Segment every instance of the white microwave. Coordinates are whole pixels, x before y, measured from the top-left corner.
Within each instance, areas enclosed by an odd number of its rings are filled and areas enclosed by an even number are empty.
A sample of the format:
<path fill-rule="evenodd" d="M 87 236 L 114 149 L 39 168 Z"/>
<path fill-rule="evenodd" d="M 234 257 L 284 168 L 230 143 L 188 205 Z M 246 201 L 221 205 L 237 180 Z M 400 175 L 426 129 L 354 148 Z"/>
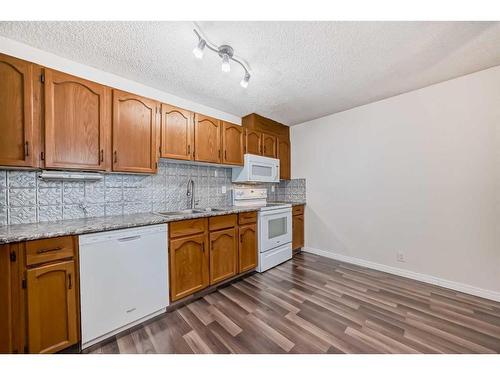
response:
<path fill-rule="evenodd" d="M 279 174 L 280 163 L 279 159 L 270 158 L 251 154 L 244 154 L 244 167 L 233 167 L 232 172 L 232 182 L 249 183 L 256 182 L 254 183 L 269 182 L 279 182 Z"/>

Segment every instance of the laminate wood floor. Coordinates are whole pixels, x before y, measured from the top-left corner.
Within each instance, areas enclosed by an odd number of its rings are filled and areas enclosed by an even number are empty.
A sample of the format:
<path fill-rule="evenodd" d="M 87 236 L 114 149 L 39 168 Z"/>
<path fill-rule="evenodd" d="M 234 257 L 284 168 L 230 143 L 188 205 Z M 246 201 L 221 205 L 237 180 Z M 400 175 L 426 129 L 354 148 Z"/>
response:
<path fill-rule="evenodd" d="M 262 274 L 254 274 L 225 287 L 189 304 L 124 333 L 103 345 L 91 348 L 90 353 L 500 353 L 500 303 L 412 280 L 306 253 L 299 253 L 292 260 Z"/>

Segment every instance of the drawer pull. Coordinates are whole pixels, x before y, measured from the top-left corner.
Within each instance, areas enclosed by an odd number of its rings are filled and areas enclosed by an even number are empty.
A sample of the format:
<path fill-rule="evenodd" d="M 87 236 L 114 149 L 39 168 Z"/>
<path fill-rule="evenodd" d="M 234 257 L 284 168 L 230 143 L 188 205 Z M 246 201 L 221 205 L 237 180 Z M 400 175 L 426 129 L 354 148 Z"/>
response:
<path fill-rule="evenodd" d="M 136 236 L 132 236 L 120 238 L 119 237 L 118 241 L 123 242 L 136 240 L 141 238 L 141 236 L 139 235 L 134 235 Z"/>
<path fill-rule="evenodd" d="M 56 248 L 41 249 L 37 250 L 36 254 L 42 254 L 46 253 L 51 252 L 62 250 L 62 247 L 54 247 Z"/>

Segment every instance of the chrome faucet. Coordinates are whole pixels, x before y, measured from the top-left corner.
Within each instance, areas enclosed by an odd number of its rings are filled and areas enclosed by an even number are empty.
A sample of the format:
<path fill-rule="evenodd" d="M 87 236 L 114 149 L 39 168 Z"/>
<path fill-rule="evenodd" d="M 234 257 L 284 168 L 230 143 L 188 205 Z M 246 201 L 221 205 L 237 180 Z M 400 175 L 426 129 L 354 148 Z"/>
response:
<path fill-rule="evenodd" d="M 194 182 L 192 178 L 191 177 L 188 181 L 187 188 L 187 196 L 190 197 L 190 203 L 189 207 L 190 209 L 194 209 L 195 202 L 194 197 Z"/>

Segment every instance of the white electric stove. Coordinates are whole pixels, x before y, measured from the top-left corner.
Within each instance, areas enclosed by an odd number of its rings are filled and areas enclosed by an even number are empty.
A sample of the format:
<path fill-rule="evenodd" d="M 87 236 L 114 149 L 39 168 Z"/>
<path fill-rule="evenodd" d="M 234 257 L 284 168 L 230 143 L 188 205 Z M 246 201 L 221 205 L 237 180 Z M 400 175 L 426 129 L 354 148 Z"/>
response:
<path fill-rule="evenodd" d="M 290 204 L 278 203 L 267 203 L 267 189 L 263 188 L 250 188 L 233 188 L 233 205 L 237 206 L 258 207 L 258 240 L 259 262 L 257 269 L 258 272 L 263 272 L 279 264 L 292 258 L 292 209 Z"/>

